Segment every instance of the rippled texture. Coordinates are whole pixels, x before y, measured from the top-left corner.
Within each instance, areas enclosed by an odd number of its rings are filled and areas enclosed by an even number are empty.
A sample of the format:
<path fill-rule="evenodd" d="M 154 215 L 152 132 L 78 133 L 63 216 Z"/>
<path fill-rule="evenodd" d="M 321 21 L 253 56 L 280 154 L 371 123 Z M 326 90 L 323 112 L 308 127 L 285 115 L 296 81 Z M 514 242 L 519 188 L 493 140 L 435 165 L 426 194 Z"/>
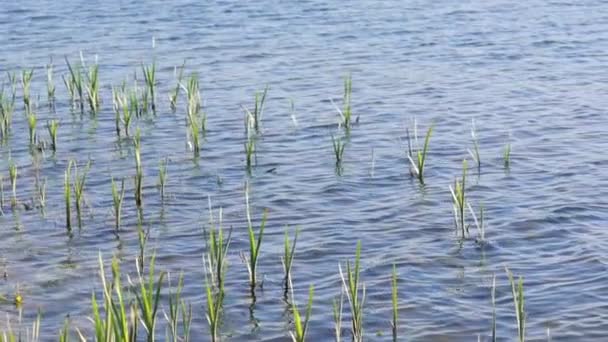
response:
<path fill-rule="evenodd" d="M 362 278 L 367 286 L 365 327 L 367 340 L 390 340 L 390 272 L 394 263 L 399 273 L 401 336 L 404 340 L 467 341 L 489 336 L 491 324 L 490 289 L 492 274 L 497 273 L 498 334 L 509 341 L 516 336 L 515 317 L 504 265 L 525 278 L 529 338 L 543 338 L 548 327 L 554 340 L 596 341 L 608 335 L 608 264 L 606 141 L 606 63 L 608 6 L 600 1 L 481 1 L 371 1 L 339 2 L 303 1 L 210 2 L 194 1 L 7 1 L 0 12 L 0 72 L 35 67 L 33 94 L 40 94 L 39 133 L 46 140 L 43 123 L 52 116 L 61 119 L 58 155 L 47 154 L 40 162 L 40 174 L 48 179 L 46 216 L 32 210 L 1 216 L 1 252 L 9 277 L 0 281 L 2 294 L 11 294 L 18 284 L 25 296 L 24 319 L 34 318 L 38 307 L 44 312 L 42 327 L 45 340 L 56 334 L 68 314 L 74 326 L 90 333 L 90 293 L 98 288 L 97 255 L 118 255 L 131 275 L 138 251 L 132 183 L 128 181 L 123 233 L 118 241 L 112 231 L 110 176 L 130 177 L 135 173 L 131 142 L 115 138 L 110 88 L 133 74 L 140 62 L 155 59 L 159 66 L 158 115 L 136 123 L 141 127 L 146 226 L 151 230 L 150 249 L 156 251 L 160 268 L 186 274 L 185 297 L 195 305 L 193 336 L 207 336 L 201 255 L 206 251 L 201 227 L 207 222 L 207 198 L 224 209 L 226 226 L 233 226 L 223 335 L 229 340 L 286 340 L 289 326 L 288 309 L 282 299 L 280 257 L 285 226 L 302 227 L 294 268 L 297 300 L 303 302 L 310 282 L 316 287 L 310 340 L 323 341 L 332 339 L 331 300 L 340 293 L 338 263 L 353 257 L 357 240 L 363 240 Z M 237 253 L 248 248 L 243 190 L 246 180 L 242 105 L 252 105 L 254 91 L 270 85 L 256 167 L 250 178 L 252 203 L 256 219 L 269 207 L 269 221 L 259 267 L 266 281 L 251 312 L 246 270 Z M 468 183 L 473 205 L 483 204 L 487 211 L 489 245 L 481 248 L 471 240 L 460 242 L 454 230 L 448 186 L 460 173 L 461 162 L 471 147 L 470 124 L 476 119 L 483 166 L 479 175 L 472 169 Z M 173 67 L 186 60 L 187 70 L 200 74 L 209 128 L 198 161 L 187 148 L 183 106 L 171 115 L 166 94 L 174 86 Z M 88 61 L 99 55 L 103 108 L 97 119 L 71 112 L 60 75 L 66 73 L 63 56 L 76 60 L 81 50 Z M 85 189 L 88 205 L 84 228 L 70 239 L 65 234 L 62 192 L 63 172 L 71 157 L 83 162 L 90 157 L 94 163 Z M 18 195 L 21 200 L 34 196 L 34 164 L 26 146 L 27 128 L 19 99 L 10 144 L 1 148 L 1 170 L 8 170 L 9 155 L 19 166 Z M 340 103 L 343 75 L 353 75 L 353 107 L 361 122 L 353 128 L 346 148 L 343 175 L 336 176 L 330 135 L 337 133 L 337 115 L 329 97 Z M 422 129 L 435 122 L 424 188 L 409 176 L 404 129 L 415 116 Z M 58 99 L 56 115 L 45 111 L 44 66 L 51 56 L 55 62 Z M 162 206 L 155 186 L 159 160 L 169 156 L 168 201 Z M 510 172 L 502 167 L 502 148 L 509 139 L 513 148 Z M 294 100 L 298 125 L 291 123 L 289 99 Z M 4 303 L 0 310 L 15 314 L 13 306 Z"/>

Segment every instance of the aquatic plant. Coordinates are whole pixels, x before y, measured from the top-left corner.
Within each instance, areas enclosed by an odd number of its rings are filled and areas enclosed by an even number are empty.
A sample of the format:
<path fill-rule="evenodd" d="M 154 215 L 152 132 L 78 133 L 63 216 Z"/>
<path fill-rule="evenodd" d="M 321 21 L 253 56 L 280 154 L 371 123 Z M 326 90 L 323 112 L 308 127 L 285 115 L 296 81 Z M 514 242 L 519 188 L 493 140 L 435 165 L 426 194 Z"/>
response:
<path fill-rule="evenodd" d="M 339 300 L 334 298 L 333 303 L 333 318 L 334 322 L 335 342 L 341 342 L 342 324 L 342 318 L 344 298 L 344 289 L 342 286 L 341 288 Z"/>
<path fill-rule="evenodd" d="M 70 95 L 73 105 L 78 100 L 82 109 L 84 105 L 84 89 L 82 71 L 82 65 L 80 65 L 76 68 L 72 66 L 67 57 L 64 57 L 68 68 L 69 74 L 68 78 L 63 77 L 64 83 Z"/>
<path fill-rule="evenodd" d="M 243 105 L 242 107 L 246 114 L 246 117 L 250 120 L 253 127 L 256 133 L 260 133 L 263 110 L 269 88 L 267 84 L 262 92 L 256 90 L 254 97 L 254 106 L 253 111 L 251 111 Z"/>
<path fill-rule="evenodd" d="M 468 150 L 469 153 L 477 165 L 478 170 L 480 170 L 481 166 L 481 159 L 480 155 L 479 144 L 477 136 L 475 123 L 474 119 L 472 119 L 471 128 L 471 135 L 473 143 L 473 150 L 469 149 Z"/>
<path fill-rule="evenodd" d="M 156 73 L 156 63 L 152 62 L 151 66 L 146 66 L 142 63 L 141 68 L 142 66 L 142 71 L 146 85 L 147 89 L 146 91 L 149 96 L 150 100 L 151 108 L 153 112 L 156 112 L 155 97 Z"/>
<path fill-rule="evenodd" d="M 304 321 L 302 318 L 295 302 L 295 299 L 292 290 L 292 310 L 294 318 L 294 331 L 290 331 L 290 335 L 293 342 L 304 342 L 306 339 L 306 335 L 311 314 L 312 310 L 312 305 L 314 293 L 314 286 L 310 284 L 309 291 L 309 295 L 305 313 Z"/>
<path fill-rule="evenodd" d="M 46 125 L 51 139 L 51 147 L 54 152 L 56 151 L 57 145 L 57 134 L 59 125 L 59 121 L 55 119 L 53 119 L 49 121 L 48 120 Z"/>
<path fill-rule="evenodd" d="M 331 138 L 332 140 L 332 144 L 336 162 L 336 167 L 342 166 L 341 165 L 343 160 L 343 156 L 345 148 L 346 143 L 342 142 L 343 141 L 339 138 L 335 138 L 332 134 Z"/>
<path fill-rule="evenodd" d="M 511 143 L 507 142 L 504 148 L 503 155 L 503 160 L 504 166 L 507 170 L 510 166 L 510 162 L 511 148 Z"/>
<path fill-rule="evenodd" d="M 418 141 L 417 126 L 416 121 L 414 121 L 414 139 L 416 146 L 415 150 L 412 149 L 412 144 L 408 128 L 407 132 L 408 146 L 408 159 L 410 162 L 410 174 L 415 177 L 419 180 L 421 184 L 424 184 L 424 170 L 428 154 L 428 150 L 431 136 L 434 128 L 434 124 L 431 124 L 428 129 L 425 137 L 424 144 L 422 148 L 418 145 Z"/>
<path fill-rule="evenodd" d="M 246 159 L 246 167 L 249 172 L 250 172 L 254 162 L 254 156 L 256 148 L 255 137 L 251 136 L 249 136 L 245 143 L 244 147 L 245 151 Z"/>
<path fill-rule="evenodd" d="M 177 79 L 177 83 L 175 88 L 171 91 L 169 95 L 170 105 L 173 112 L 177 111 L 176 110 L 177 102 L 181 86 L 180 86 L 183 78 L 183 74 L 186 62 L 184 61 L 178 72 L 178 67 L 176 66 L 174 70 L 174 73 Z"/>
<path fill-rule="evenodd" d="M 397 274 L 396 267 L 393 263 L 393 269 L 391 282 L 391 286 L 392 292 L 391 290 L 392 297 L 391 295 L 392 303 L 392 319 L 391 323 L 393 340 L 395 342 L 397 341 L 398 331 L 398 295 L 397 278 Z"/>
<path fill-rule="evenodd" d="M 206 267 L 210 273 L 211 279 L 211 284 L 216 291 L 224 291 L 224 280 L 228 265 L 227 260 L 227 255 L 231 240 L 232 228 L 229 232 L 228 235 L 225 239 L 222 225 L 223 221 L 223 212 L 221 207 L 219 210 L 218 217 L 218 221 L 216 222 L 213 215 L 213 211 L 210 198 L 209 199 L 209 216 L 208 245 L 208 255 Z"/>
<path fill-rule="evenodd" d="M 494 273 L 492 280 L 491 298 L 492 304 L 492 327 L 491 340 L 492 342 L 496 342 L 497 338 L 496 331 L 496 276 Z"/>
<path fill-rule="evenodd" d="M 86 178 L 91 166 L 91 161 L 89 160 L 86 165 L 83 173 L 79 173 L 78 166 L 76 162 L 73 163 L 74 173 L 74 182 L 73 187 L 77 217 L 79 227 L 82 227 L 82 206 L 84 203 L 84 193 Z"/>
<path fill-rule="evenodd" d="M 224 291 L 218 291 L 213 289 L 213 286 L 208 279 L 207 272 L 205 272 L 206 276 L 206 296 L 207 300 L 206 311 L 206 316 L 208 323 L 210 331 L 210 336 L 211 342 L 215 342 L 220 340 L 219 327 L 223 305 L 225 293 Z M 205 260 L 203 260 L 204 265 L 205 264 Z"/>
<path fill-rule="evenodd" d="M 102 285 L 103 297 L 103 311 L 101 311 L 94 292 L 92 295 L 92 307 L 95 336 L 95 341 L 137 341 L 137 329 L 139 318 L 137 315 L 137 309 L 134 305 L 126 303 L 122 290 L 120 265 L 117 258 L 113 258 L 111 263 L 112 281 L 110 285 L 106 278 L 103 259 L 100 252 L 99 257 L 100 276 Z M 131 308 L 127 314 L 127 307 Z M 101 315 L 104 311 L 104 316 Z"/>
<path fill-rule="evenodd" d="M 7 141 L 11 127 L 12 123 L 12 118 L 14 111 L 15 95 L 8 95 L 4 93 L 4 88 L 0 92 L 0 132 L 2 136 L 3 141 Z"/>
<path fill-rule="evenodd" d="M 12 190 L 12 195 L 11 204 L 14 208 L 17 204 L 17 197 L 16 190 L 17 182 L 18 170 L 16 164 L 11 160 L 9 160 L 9 173 Z"/>
<path fill-rule="evenodd" d="M 344 79 L 343 108 L 341 112 L 342 120 L 342 125 L 345 129 L 349 129 L 351 127 L 352 117 L 352 106 L 351 102 L 352 98 L 352 77 L 349 73 Z"/>
<path fill-rule="evenodd" d="M 141 208 L 143 204 L 143 170 L 141 162 L 141 145 L 140 130 L 141 129 L 137 128 L 135 136 L 133 140 L 135 152 L 135 165 L 136 171 L 135 178 L 135 200 L 137 208 Z"/>
<path fill-rule="evenodd" d="M 32 111 L 29 111 L 27 115 L 28 126 L 29 134 L 29 142 L 30 146 L 34 146 L 36 143 L 37 139 L 36 134 L 37 118 L 36 114 Z"/>
<path fill-rule="evenodd" d="M 161 199 L 162 200 L 164 200 L 165 196 L 165 189 L 167 178 L 167 170 L 168 158 L 163 158 L 159 163 L 159 172 L 158 187 L 160 191 Z"/>
<path fill-rule="evenodd" d="M 356 249 L 354 264 L 352 267 L 350 261 L 346 261 L 346 275 L 342 272 L 342 267 L 339 263 L 339 272 L 350 307 L 351 315 L 353 341 L 360 342 L 363 340 L 363 308 L 365 300 L 365 285 L 361 285 L 360 280 L 360 265 L 361 243 L 362 242 L 358 241 Z"/>
<path fill-rule="evenodd" d="M 71 170 L 73 162 L 74 161 L 70 160 L 66 169 L 64 173 L 64 197 L 66 217 L 66 227 L 69 233 L 72 229 L 71 224 Z"/>
<path fill-rule="evenodd" d="M 47 87 L 47 101 L 51 104 L 54 102 L 56 89 L 53 78 L 53 72 L 54 66 L 53 68 L 52 58 L 48 65 L 46 65 Z"/>
<path fill-rule="evenodd" d="M 36 187 L 36 191 L 38 198 L 38 202 L 41 209 L 44 210 L 46 203 L 46 195 L 47 183 L 46 178 L 44 178 L 40 181 L 37 176 L 36 178 L 35 187 Z"/>
<path fill-rule="evenodd" d="M 512 291 L 512 295 L 514 303 L 516 316 L 517 325 L 518 333 L 518 342 L 525 342 L 526 314 L 524 305 L 525 305 L 524 293 L 523 284 L 523 278 L 520 276 L 518 281 L 515 281 L 514 277 L 511 271 L 506 267 L 505 268 L 506 272 L 508 276 Z"/>
<path fill-rule="evenodd" d="M 26 114 L 28 114 L 31 110 L 31 100 L 30 96 L 31 81 L 33 77 L 34 69 L 29 69 L 31 70 L 23 70 L 21 74 L 21 82 L 23 94 L 23 100 Z"/>
<path fill-rule="evenodd" d="M 63 326 L 60 330 L 60 334 L 59 339 L 60 342 L 69 342 L 69 337 L 70 323 L 69 318 L 66 318 Z"/>
<path fill-rule="evenodd" d="M 469 202 L 467 202 L 467 206 L 477 229 L 477 242 L 481 244 L 485 242 L 485 229 L 484 212 L 484 208 L 482 204 L 480 207 L 479 216 L 479 220 L 478 218 Z"/>
<path fill-rule="evenodd" d="M 293 260 L 295 253 L 296 245 L 299 231 L 296 227 L 293 243 L 290 243 L 288 231 L 285 231 L 284 246 L 284 253 L 281 259 L 284 271 L 284 289 L 286 294 L 290 287 L 291 281 L 291 271 Z"/>
<path fill-rule="evenodd" d="M 187 305 L 185 301 L 181 297 L 184 284 L 184 277 L 182 272 L 178 278 L 178 282 L 175 293 L 173 293 L 170 286 L 168 298 L 169 302 L 169 315 L 164 311 L 164 316 L 168 323 L 168 328 L 170 336 L 168 335 L 165 340 L 168 341 L 170 340 L 174 342 L 188 342 L 190 335 L 190 328 L 192 320 L 192 305 Z M 182 334 L 179 333 L 180 322 L 181 320 L 181 330 Z M 170 278 L 168 274 L 169 282 L 170 284 Z"/>
<path fill-rule="evenodd" d="M 91 112 L 91 113 L 96 114 L 99 110 L 100 105 L 99 88 L 99 76 L 98 78 L 99 70 L 99 65 L 96 59 L 93 65 L 89 67 L 87 75 L 87 79 L 86 88 L 87 98 Z M 81 64 L 84 65 L 84 60 Z"/>
<path fill-rule="evenodd" d="M 264 210 L 264 212 L 260 224 L 258 232 L 257 239 L 252 222 L 249 200 L 249 186 L 247 183 L 245 192 L 246 206 L 246 212 L 248 229 L 249 245 L 249 257 L 242 255 L 246 263 L 252 292 L 254 291 L 258 283 L 257 280 L 257 266 L 260 253 L 260 249 L 264 233 L 267 217 L 268 210 Z"/>
<path fill-rule="evenodd" d="M 462 169 L 462 177 L 460 180 L 456 179 L 454 183 L 454 187 L 449 186 L 453 201 L 453 206 L 454 218 L 456 227 L 460 229 L 462 238 L 464 238 L 466 232 L 468 235 L 468 225 L 466 225 L 466 221 L 465 217 L 467 204 L 466 193 L 465 189 L 466 185 L 467 159 L 464 159 Z"/>
<path fill-rule="evenodd" d="M 121 222 L 121 218 L 122 204 L 124 199 L 125 191 L 125 182 L 124 177 L 121 181 L 120 191 L 115 182 L 112 176 L 111 182 L 111 186 L 113 201 L 113 208 L 115 219 L 115 229 L 117 232 L 120 230 Z"/>
<path fill-rule="evenodd" d="M 200 131 L 206 129 L 205 124 L 206 118 L 204 113 L 201 118 L 201 100 L 200 95 L 198 75 L 192 74 L 188 80 L 185 89 L 188 101 L 187 102 L 187 125 L 188 131 L 191 141 L 191 146 L 195 157 L 198 157 L 200 150 L 200 144 L 199 140 L 200 136 Z"/>
<path fill-rule="evenodd" d="M 157 315 L 160 299 L 161 290 L 164 278 L 167 274 L 161 271 L 155 283 L 155 255 L 153 255 L 148 264 L 148 270 L 147 281 L 143 275 L 143 271 L 139 264 L 136 264 L 138 279 L 139 291 L 135 293 L 136 298 L 140 311 L 140 319 L 147 334 L 147 342 L 153 342 L 155 339 L 155 331 Z"/>

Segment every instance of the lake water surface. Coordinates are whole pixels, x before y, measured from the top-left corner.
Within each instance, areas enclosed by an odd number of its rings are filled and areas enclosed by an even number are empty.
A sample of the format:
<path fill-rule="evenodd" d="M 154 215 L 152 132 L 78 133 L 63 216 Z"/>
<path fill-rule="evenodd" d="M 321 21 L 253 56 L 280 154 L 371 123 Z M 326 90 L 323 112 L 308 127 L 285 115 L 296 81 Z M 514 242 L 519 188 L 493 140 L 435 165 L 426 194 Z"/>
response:
<path fill-rule="evenodd" d="M 38 97 L 39 139 L 49 140 L 43 123 L 54 117 L 61 121 L 57 153 L 29 153 L 27 122 L 18 98 L 10 142 L 0 147 L 0 165 L 7 199 L 9 158 L 19 166 L 18 197 L 26 202 L 35 195 L 35 171 L 47 180 L 47 203 L 44 215 L 38 210 L 11 211 L 7 204 L 0 220 L 0 255 L 8 277 L 0 282 L 0 294 L 12 296 L 17 286 L 24 295 L 23 320 L 29 324 L 41 308 L 43 339 L 54 339 L 66 316 L 85 333 L 91 335 L 91 292 L 99 290 L 98 253 L 108 261 L 114 254 L 123 261 L 123 272 L 133 275 L 138 248 L 136 211 L 133 196 L 134 157 L 131 141 L 115 137 L 111 89 L 140 71 L 140 63 L 158 63 L 158 111 L 133 123 L 141 129 L 144 172 L 144 222 L 150 230 L 149 253 L 156 252 L 158 268 L 169 271 L 174 284 L 180 271 L 185 273 L 184 296 L 194 307 L 193 340 L 205 340 L 207 333 L 202 256 L 206 251 L 203 228 L 208 222 L 208 197 L 214 207 L 223 207 L 225 227 L 233 227 L 222 336 L 231 341 L 287 341 L 290 327 L 289 308 L 283 300 L 281 256 L 285 229 L 301 228 L 294 265 L 295 295 L 303 304 L 310 283 L 315 285 L 314 307 L 309 335 L 311 341 L 333 340 L 332 301 L 340 292 L 339 263 L 353 258 L 357 241 L 362 241 L 362 279 L 366 286 L 365 324 L 366 340 L 390 340 L 390 279 L 393 264 L 398 269 L 400 300 L 400 338 L 413 341 L 467 341 L 490 338 L 492 313 L 491 282 L 496 273 L 498 333 L 501 340 L 516 339 L 515 315 L 505 266 L 524 278 L 529 338 L 544 339 L 548 327 L 553 341 L 597 341 L 608 336 L 608 125 L 606 113 L 608 106 L 608 5 L 601 1 L 349 1 L 65 1 L 6 1 L 0 10 L 0 73 L 35 68 L 32 94 Z M 461 173 L 461 163 L 472 147 L 471 120 L 475 119 L 482 161 L 481 171 L 471 168 L 467 184 L 472 206 L 486 208 L 487 244 L 477 245 L 473 227 L 470 239 L 461 240 L 454 226 L 449 186 Z M 186 72 L 199 74 L 208 127 L 199 159 L 188 150 L 183 92 L 176 114 L 171 112 L 167 94 L 175 84 L 174 67 L 186 61 Z M 88 63 L 99 57 L 102 109 L 96 117 L 72 109 L 60 76 L 67 73 L 64 55 L 77 62 L 81 50 Z M 246 268 L 238 253 L 248 249 L 243 185 L 248 179 L 255 222 L 268 207 L 268 224 L 258 267 L 265 283 L 252 306 Z M 71 158 L 83 165 L 89 157 L 93 164 L 86 183 L 86 205 L 83 228 L 66 235 L 63 195 L 63 174 Z M 341 175 L 336 174 L 331 137 L 340 134 L 338 115 L 330 99 L 341 104 L 343 76 L 353 75 L 353 111 L 360 119 L 348 136 Z M 243 106 L 252 107 L 254 92 L 270 86 L 252 175 L 245 170 Z M 421 134 L 434 122 L 424 186 L 408 174 L 406 131 L 415 117 Z M 110 177 L 128 177 L 121 239 L 114 236 Z M 46 109 L 45 63 L 54 60 L 57 97 L 55 112 Z M 169 157 L 167 199 L 162 203 L 156 187 L 159 160 Z M 0 318 L 10 313 L 13 327 L 18 310 L 10 303 L 0 304 Z M 510 169 L 503 168 L 502 151 L 508 141 L 513 146 Z M 159 336 L 164 336 L 164 316 L 159 316 Z M 294 101 L 296 125 L 291 117 L 290 99 Z"/>

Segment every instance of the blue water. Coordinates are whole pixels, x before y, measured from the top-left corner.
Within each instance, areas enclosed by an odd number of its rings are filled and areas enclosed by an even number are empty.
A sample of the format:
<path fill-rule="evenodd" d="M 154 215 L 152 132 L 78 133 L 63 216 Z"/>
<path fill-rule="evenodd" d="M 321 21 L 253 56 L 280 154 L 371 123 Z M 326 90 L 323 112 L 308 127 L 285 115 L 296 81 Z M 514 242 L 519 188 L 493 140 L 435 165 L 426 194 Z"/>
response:
<path fill-rule="evenodd" d="M 158 111 L 133 123 L 141 128 L 144 178 L 145 226 L 150 229 L 149 254 L 156 252 L 158 267 L 171 273 L 172 285 L 180 272 L 186 273 L 184 296 L 194 307 L 193 340 L 205 340 L 208 332 L 204 311 L 203 228 L 208 222 L 208 200 L 224 211 L 224 226 L 234 228 L 227 277 L 227 294 L 222 335 L 225 340 L 287 341 L 290 327 L 289 308 L 283 300 L 281 256 L 284 230 L 300 227 L 294 270 L 296 301 L 304 303 L 309 283 L 316 286 L 309 340 L 333 340 L 332 300 L 340 294 L 339 264 L 353 258 L 357 241 L 362 240 L 362 280 L 366 285 L 365 340 L 390 340 L 390 276 L 393 263 L 399 272 L 400 341 L 467 341 L 490 338 L 492 313 L 491 282 L 496 273 L 498 334 L 501 340 L 515 340 L 515 315 L 505 265 L 524 280 L 529 339 L 545 339 L 549 327 L 552 340 L 596 341 L 608 336 L 608 233 L 608 197 L 606 97 L 608 5 L 600 1 L 567 2 L 534 0 L 520 3 L 505 1 L 369 1 L 339 2 L 301 1 L 211 2 L 189 1 L 7 1 L 0 10 L 0 73 L 35 68 L 32 92 L 36 98 L 40 139 L 49 140 L 44 124 L 51 117 L 61 120 L 58 153 L 29 153 L 27 124 L 19 97 L 9 143 L 0 147 L 0 165 L 7 202 L 10 195 L 8 159 L 19 165 L 18 196 L 24 203 L 36 195 L 35 176 L 47 179 L 47 203 L 44 215 L 38 210 L 11 210 L 7 203 L 0 221 L 0 258 L 8 276 L 0 282 L 0 294 L 11 297 L 17 288 L 24 294 L 23 322 L 29 324 L 39 308 L 43 312 L 42 333 L 45 340 L 54 337 L 68 314 L 73 328 L 91 336 L 91 292 L 100 287 L 97 258 L 100 251 L 107 262 L 114 254 L 121 259 L 124 272 L 134 276 L 138 246 L 133 188 L 134 162 L 132 142 L 115 136 L 111 89 L 140 71 L 140 63 L 158 63 Z M 467 186 L 473 208 L 485 207 L 487 244 L 476 244 L 474 227 L 468 240 L 460 239 L 454 226 L 449 186 L 461 173 L 461 163 L 473 146 L 470 131 L 473 118 L 478 132 L 482 169 L 470 168 Z M 199 74 L 208 126 L 200 157 L 193 160 L 187 141 L 183 92 L 176 114 L 170 112 L 167 93 L 175 86 L 174 68 L 186 62 L 186 72 Z M 81 52 L 89 65 L 97 58 L 100 65 L 102 110 L 96 117 L 72 109 L 60 76 L 67 74 L 64 57 L 77 61 Z M 243 184 L 249 180 L 254 221 L 259 222 L 263 208 L 269 208 L 269 220 L 258 267 L 265 284 L 252 307 L 246 268 L 238 254 L 248 248 Z M 87 182 L 84 227 L 68 237 L 64 225 L 63 174 L 70 158 L 84 164 L 89 157 L 93 163 Z M 270 85 L 254 170 L 248 176 L 244 160 L 243 106 L 252 107 L 254 92 Z M 336 174 L 330 136 L 343 134 L 333 103 L 341 104 L 343 76 L 353 75 L 353 111 L 360 121 L 349 132 L 341 175 Z M 405 130 L 416 118 L 420 135 L 434 122 L 424 187 L 409 176 Z M 114 236 L 110 177 L 128 177 L 121 239 Z M 44 65 L 53 59 L 57 96 L 55 112 L 47 108 Z M 169 157 L 167 198 L 163 204 L 156 188 L 159 160 Z M 17 327 L 18 309 L 9 303 L 0 305 L 0 318 L 10 314 L 12 328 Z M 512 146 L 511 167 L 503 168 L 502 152 L 508 141 Z M 164 337 L 166 323 L 161 312 L 157 335 Z M 349 340 L 349 315 L 345 312 L 345 340 Z M 293 123 L 290 100 L 296 106 Z"/>

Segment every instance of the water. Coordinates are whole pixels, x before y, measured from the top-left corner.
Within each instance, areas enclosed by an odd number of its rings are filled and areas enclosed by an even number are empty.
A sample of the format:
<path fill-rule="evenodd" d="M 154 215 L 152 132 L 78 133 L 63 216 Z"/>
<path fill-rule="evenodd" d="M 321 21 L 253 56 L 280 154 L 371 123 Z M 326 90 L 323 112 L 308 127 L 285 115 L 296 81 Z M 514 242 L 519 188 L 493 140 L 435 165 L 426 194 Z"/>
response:
<path fill-rule="evenodd" d="M 25 202 L 34 195 L 35 160 L 48 188 L 45 216 L 37 210 L 12 212 L 3 207 L 0 254 L 9 276 L 0 282 L 0 292 L 11 297 L 18 285 L 25 298 L 23 316 L 28 323 L 41 308 L 43 337 L 50 340 L 69 314 L 73 326 L 90 335 L 91 291 L 99 288 L 97 256 L 119 256 L 125 272 L 133 275 L 138 249 L 133 188 L 134 160 L 131 142 L 115 138 L 110 88 L 133 74 L 141 62 L 158 61 L 158 113 L 135 123 L 141 128 L 146 228 L 150 228 L 149 251 L 158 254 L 158 267 L 171 272 L 174 285 L 179 271 L 186 274 L 185 296 L 194 306 L 193 336 L 200 340 L 208 333 L 204 313 L 204 278 L 201 257 L 205 250 L 202 228 L 208 220 L 208 198 L 225 212 L 225 227 L 233 227 L 223 335 L 229 340 L 288 340 L 289 310 L 282 298 L 282 245 L 285 226 L 301 228 L 294 268 L 297 300 L 303 304 L 309 283 L 315 285 L 314 309 L 309 334 L 311 341 L 332 340 L 331 302 L 339 293 L 338 263 L 352 258 L 358 239 L 363 243 L 362 278 L 366 285 L 365 326 L 366 340 L 390 340 L 390 273 L 395 263 L 399 274 L 401 336 L 404 340 L 463 341 L 489 336 L 491 324 L 490 286 L 493 274 L 497 275 L 498 336 L 510 340 L 516 336 L 515 316 L 504 266 L 525 278 L 528 337 L 542 340 L 548 327 L 554 340 L 595 340 L 608 335 L 607 214 L 606 132 L 606 37 L 608 8 L 602 1 L 560 2 L 530 1 L 526 2 L 380 1 L 335 2 L 303 1 L 211 2 L 117 1 L 95 2 L 71 0 L 6 3 L 0 13 L 0 72 L 35 68 L 32 94 L 40 94 L 38 134 L 47 140 L 44 124 L 49 117 L 61 119 L 58 153 L 32 158 L 27 147 L 27 125 L 19 99 L 10 143 L 0 149 L 0 170 L 8 170 L 9 155 L 19 166 L 18 197 Z M 472 240 L 460 241 L 453 226 L 449 189 L 472 145 L 470 134 L 471 118 L 476 120 L 482 159 L 481 173 L 471 170 L 468 182 L 472 205 L 486 208 L 488 244 L 482 248 Z M 187 150 L 183 100 L 177 114 L 170 113 L 167 94 L 174 85 L 173 67 L 185 61 L 186 71 L 199 73 L 209 128 L 198 160 Z M 103 106 L 97 118 L 72 112 L 59 75 L 65 74 L 64 55 L 76 61 L 81 50 L 88 62 L 99 56 Z M 256 223 L 265 207 L 270 213 L 259 266 L 265 285 L 251 308 L 246 269 L 238 254 L 247 249 L 244 184 L 248 178 L 251 184 L 251 201 Z M 84 163 L 89 157 L 93 162 L 86 186 L 87 206 L 83 229 L 68 237 L 64 228 L 63 173 L 70 158 Z M 361 121 L 353 128 L 346 148 L 343 175 L 336 175 L 330 136 L 337 133 L 337 114 L 329 99 L 341 102 L 343 76 L 352 73 L 354 111 Z M 256 166 L 250 178 L 244 168 L 242 105 L 252 106 L 254 92 L 270 84 Z M 435 122 L 424 187 L 409 177 L 404 130 L 415 116 L 422 130 Z M 128 177 L 122 232 L 119 240 L 114 236 L 109 177 Z M 56 65 L 57 113 L 47 112 L 43 67 L 51 57 Z M 169 157 L 167 199 L 163 206 L 155 187 L 159 160 Z M 502 150 L 509 140 L 513 150 L 510 171 L 503 169 Z M 0 309 L 14 320 L 18 311 L 7 302 Z M 295 102 L 297 127 L 290 117 L 290 98 Z"/>

